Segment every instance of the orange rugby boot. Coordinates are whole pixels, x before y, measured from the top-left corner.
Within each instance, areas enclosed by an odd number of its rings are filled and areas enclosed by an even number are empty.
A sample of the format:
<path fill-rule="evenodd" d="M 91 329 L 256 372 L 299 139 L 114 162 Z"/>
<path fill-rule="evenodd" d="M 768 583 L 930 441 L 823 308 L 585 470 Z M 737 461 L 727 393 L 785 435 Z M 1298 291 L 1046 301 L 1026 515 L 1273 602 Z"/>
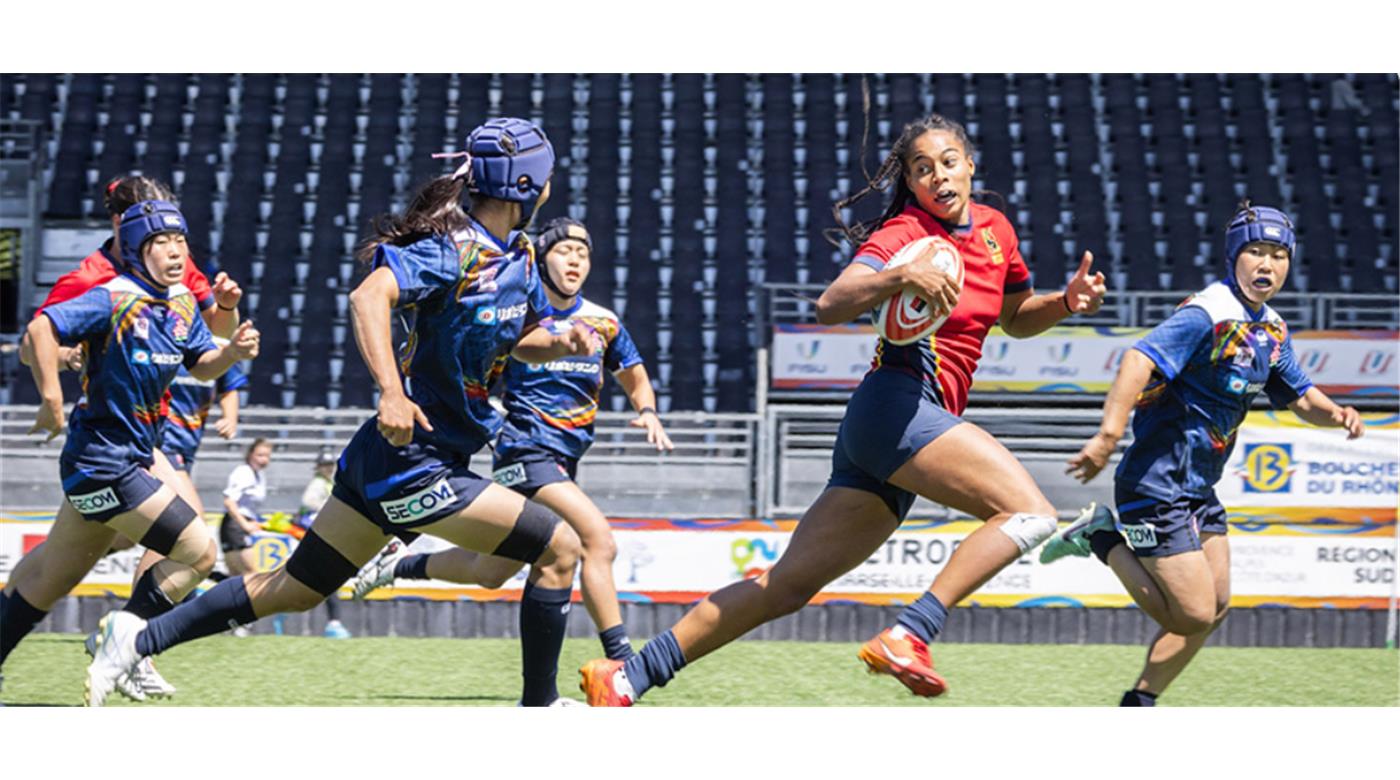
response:
<path fill-rule="evenodd" d="M 580 689 L 586 696 L 588 705 L 594 707 L 630 707 L 636 700 L 635 692 L 623 669 L 624 661 L 601 658 L 587 662 L 580 670 L 581 678 Z"/>
<path fill-rule="evenodd" d="M 892 675 L 917 696 L 934 697 L 943 694 L 947 689 L 947 683 L 934 669 L 926 643 L 899 625 L 887 629 L 868 641 L 861 648 L 857 656 L 866 664 L 870 673 Z"/>

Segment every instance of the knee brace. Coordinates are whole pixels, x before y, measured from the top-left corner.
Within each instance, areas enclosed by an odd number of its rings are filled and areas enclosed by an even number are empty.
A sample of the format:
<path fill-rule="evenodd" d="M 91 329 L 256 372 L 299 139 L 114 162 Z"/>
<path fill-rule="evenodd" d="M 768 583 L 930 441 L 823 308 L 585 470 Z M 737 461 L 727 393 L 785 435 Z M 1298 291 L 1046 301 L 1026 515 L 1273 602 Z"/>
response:
<path fill-rule="evenodd" d="M 323 596 L 328 597 L 337 592 L 342 585 L 357 573 L 358 567 L 347 559 L 337 550 L 313 531 L 309 530 L 287 562 L 286 567 L 287 573 L 295 579 Z"/>
<path fill-rule="evenodd" d="M 139 541 L 145 547 L 168 557 L 182 532 L 198 516 L 193 507 L 177 494 L 160 514 Z"/>
<path fill-rule="evenodd" d="M 1015 513 L 997 528 L 1014 541 L 1022 553 L 1027 553 L 1055 534 L 1058 528 L 1057 518 L 1051 516 L 1026 513 Z"/>
<path fill-rule="evenodd" d="M 548 510 L 534 503 L 527 501 L 509 534 L 492 553 L 497 556 L 530 564 L 535 563 L 548 547 L 560 519 Z"/>

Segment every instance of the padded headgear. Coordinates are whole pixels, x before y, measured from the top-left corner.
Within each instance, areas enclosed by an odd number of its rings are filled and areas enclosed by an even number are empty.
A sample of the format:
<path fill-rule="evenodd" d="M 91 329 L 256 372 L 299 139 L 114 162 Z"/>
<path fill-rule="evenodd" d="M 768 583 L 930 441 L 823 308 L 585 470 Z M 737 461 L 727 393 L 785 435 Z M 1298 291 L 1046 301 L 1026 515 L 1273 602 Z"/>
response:
<path fill-rule="evenodd" d="M 553 247 L 564 240 L 572 240 L 579 241 L 592 250 L 591 237 L 583 223 L 566 216 L 560 216 L 547 222 L 535 242 L 535 255 L 543 283 L 560 296 L 564 295 L 550 276 L 546 256 Z"/>
<path fill-rule="evenodd" d="M 1235 268 L 1238 255 L 1248 245 L 1255 242 L 1269 242 L 1284 247 L 1292 259 L 1296 248 L 1296 237 L 1293 224 L 1287 215 L 1278 209 L 1266 206 L 1247 205 L 1234 215 L 1227 227 L 1225 246 L 1228 275 L 1227 282 L 1232 287 L 1237 286 Z"/>
<path fill-rule="evenodd" d="M 144 273 L 141 250 L 145 242 L 160 233 L 175 232 L 188 235 L 188 228 L 183 216 L 174 204 L 161 200 L 148 200 L 133 205 L 122 214 L 119 230 L 122 259 L 128 267 Z"/>
<path fill-rule="evenodd" d="M 498 118 L 489 121 L 473 130 L 467 139 L 466 150 L 470 155 L 471 175 L 465 191 L 471 194 L 522 203 L 522 216 L 517 230 L 527 225 L 551 176 L 555 159 L 553 148 L 543 131 L 531 122 L 517 118 Z"/>

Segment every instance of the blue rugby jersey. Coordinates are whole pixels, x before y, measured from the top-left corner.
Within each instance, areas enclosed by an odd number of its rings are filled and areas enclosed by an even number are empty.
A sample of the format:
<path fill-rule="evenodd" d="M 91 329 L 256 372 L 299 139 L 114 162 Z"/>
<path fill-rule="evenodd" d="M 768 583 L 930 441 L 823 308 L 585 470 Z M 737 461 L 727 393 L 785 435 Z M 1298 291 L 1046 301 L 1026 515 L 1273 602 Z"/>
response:
<path fill-rule="evenodd" d="M 435 430 L 414 430 L 414 440 L 468 456 L 489 442 L 502 421 L 488 401 L 489 390 L 504 371 L 510 352 L 526 327 L 542 318 L 550 307 L 536 269 L 532 244 L 522 232 L 513 232 L 504 245 L 474 222 L 472 226 L 450 237 L 429 237 L 406 247 L 380 245 L 374 258 L 374 267 L 386 266 L 392 271 L 399 288 L 399 307 L 412 309 L 412 327 L 400 357 L 400 369 L 406 381 L 409 398 L 421 407 Z"/>
<path fill-rule="evenodd" d="M 181 366 L 192 367 L 204 353 L 217 348 L 199 313 L 195 297 L 181 284 L 161 292 L 132 276 L 121 275 L 75 298 L 47 306 L 43 313 L 51 320 L 64 346 L 82 345 L 87 359 L 82 381 L 84 397 L 76 403 L 69 420 L 69 433 L 61 458 L 92 475 L 118 474 L 132 462 L 149 466 L 166 413 L 164 394 Z"/>
<path fill-rule="evenodd" d="M 161 446 L 163 450 L 192 455 L 198 449 L 206 422 L 214 402 L 225 393 L 240 389 L 248 384 L 248 378 L 235 366 L 216 380 L 202 381 L 195 378 L 182 368 L 178 373 L 171 386 L 167 422 L 162 432 Z"/>
<path fill-rule="evenodd" d="M 580 459 L 592 443 L 599 397 L 604 379 L 604 370 L 615 372 L 643 363 L 634 343 L 614 312 L 580 297 L 569 310 L 550 310 L 555 329 L 566 329 L 578 321 L 596 332 L 603 342 L 592 354 L 566 357 L 543 365 L 532 365 L 511 358 L 504 379 L 506 419 L 497 444 L 497 459 L 506 459 L 512 450 L 526 444 L 547 449 L 573 459 Z"/>
<path fill-rule="evenodd" d="M 1151 380 L 1137 400 L 1133 422 L 1134 441 L 1120 461 L 1115 477 L 1119 485 L 1149 497 L 1169 501 L 1180 497 L 1209 498 L 1235 444 L 1236 434 L 1255 396 L 1263 390 L 1276 408 L 1287 407 L 1313 385 L 1296 360 L 1285 321 L 1266 304 L 1256 313 L 1243 304 L 1225 283 L 1217 282 L 1184 301 L 1177 310 L 1133 347 L 1149 357 L 1156 367 Z"/>

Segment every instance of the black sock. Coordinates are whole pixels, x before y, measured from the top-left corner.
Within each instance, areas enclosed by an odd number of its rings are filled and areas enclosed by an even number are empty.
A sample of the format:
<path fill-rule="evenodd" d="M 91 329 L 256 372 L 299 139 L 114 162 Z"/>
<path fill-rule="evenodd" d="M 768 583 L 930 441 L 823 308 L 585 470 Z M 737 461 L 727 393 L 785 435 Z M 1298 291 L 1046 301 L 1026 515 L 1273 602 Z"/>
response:
<path fill-rule="evenodd" d="M 6 594 L 0 591 L 0 665 L 2 665 L 12 650 L 49 613 L 31 606 L 16 590 Z"/>
<path fill-rule="evenodd" d="M 240 625 L 252 623 L 257 620 L 242 577 L 230 577 L 190 603 L 181 605 L 150 621 L 137 637 L 136 646 L 138 653 L 143 656 L 155 655 L 177 644 L 212 635 Z"/>
<path fill-rule="evenodd" d="M 429 554 L 415 554 L 403 558 L 395 564 L 394 575 L 396 579 L 405 579 L 426 580 L 430 578 L 427 572 Z"/>
<path fill-rule="evenodd" d="M 1108 565 L 1108 556 L 1112 549 L 1118 545 L 1124 543 L 1122 536 L 1117 530 L 1099 530 L 1089 535 L 1089 541 L 1092 552 L 1103 564 Z"/>
<path fill-rule="evenodd" d="M 1141 690 L 1130 690 L 1125 692 L 1120 702 L 1120 707 L 1151 707 L 1155 706 L 1157 694 Z"/>
<path fill-rule="evenodd" d="M 332 594 L 325 602 L 329 621 L 338 621 L 340 618 L 340 611 L 339 600 L 336 594 Z"/>
<path fill-rule="evenodd" d="M 624 624 L 619 624 L 600 632 L 599 636 L 604 648 L 605 656 L 611 660 L 625 660 L 633 655 L 634 651 L 631 645 Z"/>
<path fill-rule="evenodd" d="M 158 586 L 154 572 L 154 565 L 146 570 L 137 582 L 127 603 L 121 609 L 135 614 L 143 619 L 148 620 L 165 613 L 174 607 L 172 600 Z"/>
<path fill-rule="evenodd" d="M 523 706 L 547 706 L 559 697 L 556 684 L 559 658 L 567 627 L 571 588 L 547 589 L 527 583 L 521 601 L 519 622 L 521 638 L 523 689 L 521 702 Z"/>

